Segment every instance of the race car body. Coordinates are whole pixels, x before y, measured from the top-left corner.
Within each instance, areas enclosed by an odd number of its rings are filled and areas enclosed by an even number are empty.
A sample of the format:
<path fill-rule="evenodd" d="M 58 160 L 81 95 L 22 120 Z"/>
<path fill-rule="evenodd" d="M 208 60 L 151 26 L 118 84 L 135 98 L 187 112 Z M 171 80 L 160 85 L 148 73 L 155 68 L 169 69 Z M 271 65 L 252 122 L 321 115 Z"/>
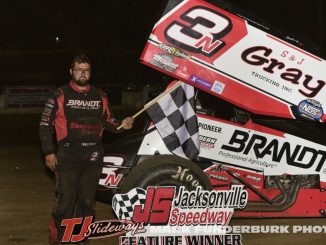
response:
<path fill-rule="evenodd" d="M 151 185 L 183 185 L 190 189 L 200 185 L 207 189 L 231 189 L 232 185 L 243 184 L 249 194 L 248 206 L 236 212 L 237 217 L 323 217 L 326 213 L 326 140 L 325 116 L 323 107 L 326 103 L 325 75 L 326 65 L 324 60 L 302 48 L 299 41 L 295 46 L 296 39 L 276 37 L 269 27 L 253 21 L 222 1 L 206 1 L 196 0 L 174 1 L 170 0 L 163 16 L 155 25 L 141 57 L 141 62 L 190 85 L 198 89 L 196 105 L 197 111 L 200 147 L 200 154 L 191 161 L 175 156 L 167 148 L 153 122 L 145 126 L 143 133 L 120 140 L 104 159 L 105 164 L 100 182 L 102 199 L 109 196 L 106 192 L 127 191 L 137 186 L 144 187 Z"/>
<path fill-rule="evenodd" d="M 201 114 L 198 114 L 201 149 L 197 164 L 206 163 L 211 165 L 203 170 L 207 175 L 213 187 L 219 189 L 227 189 L 234 184 L 245 184 L 249 193 L 249 203 L 243 212 L 238 212 L 237 216 L 258 216 L 269 217 L 292 216 L 320 216 L 324 215 L 326 196 L 325 190 L 326 184 L 326 150 L 325 143 L 317 140 L 314 142 L 264 125 L 269 124 L 273 126 L 274 121 L 257 119 L 261 124 L 255 123 L 251 117 L 244 125 Z M 140 155 L 160 153 L 161 154 L 170 154 L 163 142 L 159 142 L 160 136 L 156 129 L 145 136 L 138 153 Z M 291 125 L 291 129 L 286 131 L 296 131 L 303 136 L 301 125 Z M 284 120 L 276 123 L 286 123 Z M 316 140 L 320 135 L 315 134 Z M 318 131 L 325 133 L 325 129 Z M 315 133 L 312 129 L 311 134 Z M 315 136 L 311 135 L 310 139 Z"/>

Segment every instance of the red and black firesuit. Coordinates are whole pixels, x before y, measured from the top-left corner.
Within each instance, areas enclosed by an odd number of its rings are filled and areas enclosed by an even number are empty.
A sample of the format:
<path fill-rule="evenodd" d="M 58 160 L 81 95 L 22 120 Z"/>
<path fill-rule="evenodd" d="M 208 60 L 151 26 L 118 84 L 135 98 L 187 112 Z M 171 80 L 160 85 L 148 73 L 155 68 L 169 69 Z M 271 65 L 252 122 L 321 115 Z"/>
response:
<path fill-rule="evenodd" d="M 50 225 L 50 243 L 57 243 L 61 241 L 63 234 L 63 229 L 60 225 L 62 220 L 67 218 L 93 216 L 94 212 L 93 206 L 96 188 L 98 183 L 102 168 L 103 149 L 101 140 L 103 129 L 118 133 L 117 127 L 119 123 L 112 115 L 109 109 L 107 97 L 102 91 L 88 84 L 86 90 L 80 91 L 72 81 L 70 83 L 57 89 L 51 97 L 47 100 L 41 119 L 39 132 L 43 151 L 45 155 L 56 153 L 58 161 L 55 173 L 56 181 L 56 190 L 55 194 L 56 198 L 52 212 L 52 219 Z M 54 142 L 54 135 L 57 142 Z"/>

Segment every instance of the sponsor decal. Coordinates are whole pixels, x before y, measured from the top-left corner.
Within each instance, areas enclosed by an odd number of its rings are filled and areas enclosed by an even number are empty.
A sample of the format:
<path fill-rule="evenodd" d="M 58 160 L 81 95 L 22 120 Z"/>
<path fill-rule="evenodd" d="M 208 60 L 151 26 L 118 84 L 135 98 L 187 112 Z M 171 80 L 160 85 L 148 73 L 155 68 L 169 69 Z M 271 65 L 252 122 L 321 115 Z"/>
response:
<path fill-rule="evenodd" d="M 226 177 L 218 175 L 209 174 L 209 178 L 212 178 L 220 181 L 227 182 L 230 180 Z"/>
<path fill-rule="evenodd" d="M 105 220 L 101 221 L 93 222 L 93 216 L 87 216 L 89 217 L 79 218 L 65 219 L 62 221 L 61 226 L 64 227 L 64 234 L 61 242 L 80 242 L 86 239 L 86 238 L 90 239 L 94 239 L 118 236 L 127 232 L 134 234 L 138 232 L 143 232 L 144 227 L 142 223 L 134 223 L 129 220 Z"/>
<path fill-rule="evenodd" d="M 250 175 L 246 175 L 246 178 L 250 179 L 256 182 L 258 182 L 262 179 L 261 178 L 254 176 Z"/>
<path fill-rule="evenodd" d="M 90 161 L 97 161 L 98 160 L 100 155 L 98 151 L 96 151 L 92 153 L 90 159 Z"/>
<path fill-rule="evenodd" d="M 306 99 L 308 100 L 301 101 L 298 106 L 298 109 L 299 115 L 310 120 L 315 120 L 317 121 L 321 119 L 323 114 L 323 110 L 321 105 L 318 101 L 310 99 Z"/>
<path fill-rule="evenodd" d="M 214 148 L 215 146 L 215 142 L 216 144 L 217 139 L 201 135 L 199 135 L 199 138 L 201 147 L 210 148 Z"/>
<path fill-rule="evenodd" d="M 205 80 L 204 79 L 197 76 L 193 74 L 192 74 L 190 78 L 190 81 L 196 83 L 198 85 L 207 89 L 211 89 L 212 85 L 209 81 Z"/>
<path fill-rule="evenodd" d="M 239 185 L 241 183 L 236 179 L 232 179 L 231 184 L 235 185 Z"/>
<path fill-rule="evenodd" d="M 272 49 L 264 46 L 255 46 L 247 49 L 242 52 L 241 57 L 243 61 L 250 65 L 257 67 L 261 66 L 263 71 L 273 75 L 275 72 L 282 71 L 279 75 L 280 79 L 291 83 L 297 85 L 301 83 L 306 90 L 298 89 L 298 92 L 304 96 L 310 98 L 315 97 L 321 90 L 325 85 L 325 81 L 316 79 L 318 80 L 313 83 L 313 76 L 308 74 L 303 73 L 300 69 L 292 67 L 288 67 L 282 62 L 273 57 L 269 57 L 272 55 L 273 51 Z M 269 79 L 264 77 L 263 80 L 264 80 Z M 269 80 L 270 83 L 275 81 Z M 314 84 L 317 83 L 317 85 Z"/>
<path fill-rule="evenodd" d="M 94 135 L 99 133 L 101 130 L 101 125 L 97 124 L 99 125 L 82 124 L 77 122 L 71 122 L 70 124 L 70 128 L 73 129 L 81 130 L 82 134 Z M 83 146 L 88 146 L 92 145 L 92 143 L 82 143 Z"/>
<path fill-rule="evenodd" d="M 305 169 L 315 168 L 316 173 L 320 171 L 324 164 L 326 159 L 326 152 L 315 148 L 298 144 L 293 144 L 281 141 L 275 138 L 271 139 L 258 134 L 250 134 L 247 132 L 239 130 L 235 130 L 231 138 L 227 144 L 222 145 L 221 150 L 218 154 L 224 157 L 237 159 L 243 161 L 247 161 L 253 164 L 261 165 L 267 167 L 275 167 L 277 163 L 287 163 L 288 165 Z M 248 158 L 249 152 L 254 155 L 256 159 L 252 158 Z M 272 162 L 263 160 L 268 156 L 271 158 Z M 235 154 L 242 154 L 246 156 L 239 156 Z M 257 159 L 262 159 L 262 161 L 258 160 Z"/>
<path fill-rule="evenodd" d="M 225 152 L 221 150 L 221 151 L 218 152 L 218 156 L 221 157 L 231 160 L 231 161 L 236 160 L 243 162 L 247 162 L 254 165 L 257 165 L 269 168 L 273 168 L 277 166 L 275 163 L 271 163 L 267 161 L 260 160 L 245 156 L 240 156 L 236 154 L 232 154 L 228 152 Z"/>
<path fill-rule="evenodd" d="M 182 69 L 178 70 L 177 70 L 176 74 L 185 79 L 189 79 L 189 74 L 187 70 L 188 69 L 185 65 Z"/>
<path fill-rule="evenodd" d="M 77 129 L 99 129 L 102 127 L 99 125 L 95 125 L 81 124 L 77 122 L 71 122 L 70 127 L 70 128 Z M 90 146 L 93 144 L 88 145 L 84 143 L 83 142 L 83 146 Z"/>
<path fill-rule="evenodd" d="M 117 171 L 121 165 L 125 162 L 125 158 L 120 156 L 111 155 L 109 156 L 104 156 L 103 163 L 104 161 L 104 165 L 102 169 L 102 173 L 100 177 L 99 184 L 100 185 L 106 188 L 108 188 L 113 187 L 113 188 L 118 186 L 123 177 L 123 174 L 121 174 L 117 173 Z"/>
<path fill-rule="evenodd" d="M 226 45 L 222 39 L 232 30 L 232 21 L 225 15 L 221 13 L 203 6 L 196 6 L 180 15 L 181 22 L 178 20 L 174 20 L 164 31 L 164 33 L 166 40 L 174 45 L 190 52 L 197 53 L 210 57 Z"/>
<path fill-rule="evenodd" d="M 212 91 L 218 94 L 222 94 L 223 91 L 225 87 L 225 84 L 220 82 L 216 80 L 215 80 L 211 89 Z"/>
<path fill-rule="evenodd" d="M 106 175 L 105 177 L 100 179 L 99 182 L 99 184 L 104 186 L 107 187 L 117 187 L 121 180 L 123 176 L 123 174 L 117 174 L 117 176 L 115 172 L 106 173 L 103 169 L 103 172 L 107 174 Z M 102 168 L 104 169 L 106 168 Z"/>
<path fill-rule="evenodd" d="M 205 131 L 209 131 L 213 132 L 222 133 L 222 128 L 220 127 L 207 124 L 199 122 L 198 126 L 200 127 L 198 128 L 205 130 Z"/>
<path fill-rule="evenodd" d="M 91 107 L 96 108 L 94 107 L 98 108 L 100 105 L 101 101 L 99 100 L 92 101 L 90 100 L 69 100 L 66 106 L 75 107 Z"/>
<path fill-rule="evenodd" d="M 98 144 L 95 142 L 82 142 L 81 145 L 84 146 L 94 146 Z"/>
<path fill-rule="evenodd" d="M 171 55 L 167 54 L 155 54 L 150 62 L 150 63 L 163 69 L 169 72 L 173 72 L 174 71 L 178 68 L 179 64 L 177 64 L 173 63 L 173 58 Z"/>
<path fill-rule="evenodd" d="M 279 87 L 280 87 L 280 83 L 276 82 L 275 81 L 271 79 L 256 72 L 252 71 L 251 74 L 252 76 L 268 83 L 274 86 Z M 287 90 L 287 91 L 291 92 L 292 90 L 291 89 Z M 285 90 L 284 87 L 283 90 Z"/>
<path fill-rule="evenodd" d="M 191 185 L 189 186 L 195 187 L 199 186 L 199 183 L 197 179 L 193 176 L 188 168 L 184 168 L 180 166 L 178 166 L 177 172 L 176 174 L 171 176 L 173 179 L 183 181 L 189 182 L 187 183 Z"/>
<path fill-rule="evenodd" d="M 159 48 L 177 57 L 185 58 L 186 59 L 190 59 L 191 57 L 190 55 L 174 47 L 167 45 L 163 43 L 162 43 L 158 45 Z"/>

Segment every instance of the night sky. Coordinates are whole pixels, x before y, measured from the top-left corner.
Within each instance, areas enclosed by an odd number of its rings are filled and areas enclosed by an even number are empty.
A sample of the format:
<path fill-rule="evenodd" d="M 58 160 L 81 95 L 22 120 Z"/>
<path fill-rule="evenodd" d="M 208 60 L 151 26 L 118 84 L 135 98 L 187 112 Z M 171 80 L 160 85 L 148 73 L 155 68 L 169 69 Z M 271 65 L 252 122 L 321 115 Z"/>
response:
<path fill-rule="evenodd" d="M 94 66 L 94 80 L 115 83 L 135 83 L 150 80 L 160 79 L 160 74 L 138 63 L 138 59 L 148 36 L 155 22 L 161 14 L 168 0 L 29 0 L 2 0 L 0 10 L 0 64 L 1 68 L 0 79 L 0 85 L 37 84 L 63 84 L 68 77 L 68 65 L 74 53 L 85 52 L 93 59 Z M 229 2 L 266 21 L 277 28 L 286 30 L 311 43 L 317 54 L 325 56 L 325 20 L 323 16 L 326 4 L 321 0 L 276 0 L 272 1 L 252 0 L 229 0 Z"/>

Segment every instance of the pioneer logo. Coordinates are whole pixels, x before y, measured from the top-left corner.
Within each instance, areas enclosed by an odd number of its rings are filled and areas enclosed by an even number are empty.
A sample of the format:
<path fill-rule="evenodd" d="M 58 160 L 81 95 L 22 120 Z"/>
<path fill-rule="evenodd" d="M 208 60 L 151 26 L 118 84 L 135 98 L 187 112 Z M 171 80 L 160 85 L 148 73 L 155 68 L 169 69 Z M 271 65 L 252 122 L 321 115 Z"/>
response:
<path fill-rule="evenodd" d="M 97 107 L 99 106 L 101 101 L 92 101 L 76 100 L 69 100 L 67 104 L 67 106 L 73 106 L 90 107 Z"/>
<path fill-rule="evenodd" d="M 298 144 L 292 144 L 288 142 L 281 142 L 275 138 L 271 140 L 261 135 L 255 134 L 250 135 L 249 133 L 239 130 L 235 130 L 228 144 L 221 147 L 221 149 L 233 152 L 241 153 L 247 156 L 249 152 L 253 153 L 258 158 L 263 158 L 270 154 L 273 162 L 285 162 L 289 165 L 306 169 L 310 168 L 317 164 L 315 171 L 320 172 L 320 171 L 324 164 L 326 159 L 326 152 L 318 149 L 300 145 Z M 281 160 L 284 156 L 286 160 Z"/>
<path fill-rule="evenodd" d="M 222 129 L 221 127 L 210 125 L 203 123 L 199 123 L 198 125 L 200 126 L 198 127 L 204 130 L 209 131 L 220 133 L 221 133 Z"/>

